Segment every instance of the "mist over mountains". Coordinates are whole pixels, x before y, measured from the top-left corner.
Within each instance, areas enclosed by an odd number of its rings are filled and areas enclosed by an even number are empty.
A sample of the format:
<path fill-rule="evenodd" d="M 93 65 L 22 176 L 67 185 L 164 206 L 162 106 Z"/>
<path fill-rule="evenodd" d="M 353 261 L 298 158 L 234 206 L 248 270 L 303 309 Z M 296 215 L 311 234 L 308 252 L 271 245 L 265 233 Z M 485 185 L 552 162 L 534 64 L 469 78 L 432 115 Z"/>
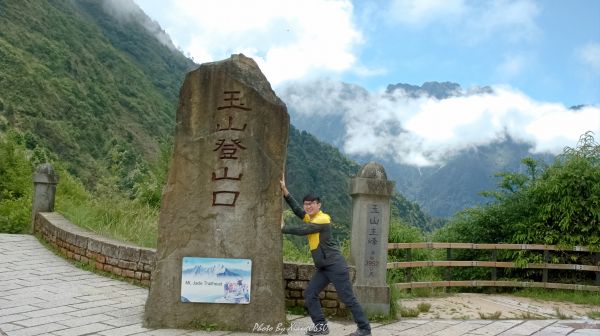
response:
<path fill-rule="evenodd" d="M 450 82 L 427 82 L 420 86 L 404 83 L 390 84 L 384 92 L 370 93 L 361 86 L 320 79 L 308 82 L 289 84 L 278 91 L 287 105 L 294 125 L 313 134 L 318 138 L 339 148 L 352 159 L 360 163 L 376 160 L 384 165 L 390 178 L 396 181 L 398 191 L 417 203 L 434 216 L 449 216 L 457 211 L 487 201 L 478 194 L 485 190 L 494 189 L 497 182 L 496 173 L 504 171 L 522 171 L 521 159 L 529 156 L 548 162 L 567 145 L 574 145 L 581 134 L 589 130 L 598 132 L 600 128 L 600 108 L 592 106 L 580 106 L 568 108 L 560 104 L 537 102 L 511 88 L 486 86 L 463 89 L 459 84 Z"/>

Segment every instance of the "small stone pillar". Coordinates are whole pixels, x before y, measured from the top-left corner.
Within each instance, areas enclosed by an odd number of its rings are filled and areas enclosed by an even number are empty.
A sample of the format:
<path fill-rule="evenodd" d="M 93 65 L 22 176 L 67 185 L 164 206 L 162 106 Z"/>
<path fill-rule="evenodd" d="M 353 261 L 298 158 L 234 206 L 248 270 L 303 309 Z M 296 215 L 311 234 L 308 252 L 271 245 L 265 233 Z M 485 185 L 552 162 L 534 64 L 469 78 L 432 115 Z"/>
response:
<path fill-rule="evenodd" d="M 35 217 L 38 212 L 50 212 L 54 211 L 55 196 L 56 190 L 56 186 L 59 180 L 59 177 L 50 164 L 46 163 L 38 167 L 33 177 L 34 189 L 32 208 L 32 218 L 30 232 L 34 234 L 35 230 L 34 225 L 35 221 Z"/>
<path fill-rule="evenodd" d="M 390 217 L 390 200 L 395 187 L 395 182 L 388 180 L 383 166 L 373 161 L 363 166 L 358 176 L 350 179 L 350 194 L 353 202 L 352 215 L 351 250 L 351 261 L 356 267 L 356 274 L 353 286 L 355 294 L 367 314 L 389 314 L 390 308 L 390 289 L 386 282 L 387 251 Z"/>

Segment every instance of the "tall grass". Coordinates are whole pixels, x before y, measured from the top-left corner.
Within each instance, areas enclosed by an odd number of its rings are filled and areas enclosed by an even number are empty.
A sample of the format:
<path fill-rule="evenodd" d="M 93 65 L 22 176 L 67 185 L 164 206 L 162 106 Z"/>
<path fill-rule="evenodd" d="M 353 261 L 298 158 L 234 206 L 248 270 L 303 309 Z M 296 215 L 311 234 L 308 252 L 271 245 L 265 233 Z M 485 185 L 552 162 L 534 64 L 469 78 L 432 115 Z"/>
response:
<path fill-rule="evenodd" d="M 76 225 L 86 228 L 101 235 L 144 247 L 156 247 L 157 235 L 158 209 L 143 202 L 128 198 L 117 192 L 98 192 L 93 194 L 85 189 L 80 181 L 61 169 L 61 180 L 57 187 L 56 210 Z"/>
<path fill-rule="evenodd" d="M 600 292 L 594 292 L 570 290 L 551 289 L 531 288 L 526 288 L 524 289 L 516 290 L 512 295 L 542 300 L 551 301 L 569 302 L 577 304 L 584 304 L 600 306 Z"/>

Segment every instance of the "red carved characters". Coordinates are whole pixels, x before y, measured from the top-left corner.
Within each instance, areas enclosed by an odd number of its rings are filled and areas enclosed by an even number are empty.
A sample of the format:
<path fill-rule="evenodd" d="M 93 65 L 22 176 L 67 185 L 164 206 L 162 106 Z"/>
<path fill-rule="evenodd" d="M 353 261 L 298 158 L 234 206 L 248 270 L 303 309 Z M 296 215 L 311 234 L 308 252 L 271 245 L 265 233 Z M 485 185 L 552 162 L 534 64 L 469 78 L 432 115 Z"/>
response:
<path fill-rule="evenodd" d="M 222 105 L 217 107 L 217 111 L 221 111 L 233 113 L 227 116 L 227 125 L 216 124 L 216 132 L 223 132 L 223 137 L 218 139 L 213 150 L 218 153 L 220 159 L 225 165 L 233 161 L 230 160 L 238 160 L 242 151 L 247 149 L 240 138 L 231 136 L 231 131 L 238 132 L 245 132 L 247 126 L 246 122 L 241 126 L 235 122 L 234 117 L 236 112 L 252 111 L 250 107 L 245 106 L 240 97 L 242 93 L 241 91 L 225 90 Z M 234 207 L 239 196 L 240 192 L 232 190 L 218 190 L 213 192 L 212 206 L 221 206 Z M 224 166 L 219 168 L 218 171 L 212 173 L 212 182 L 223 180 L 241 181 L 243 175 L 241 172 L 236 176 L 229 176 L 229 170 L 231 167 Z"/>

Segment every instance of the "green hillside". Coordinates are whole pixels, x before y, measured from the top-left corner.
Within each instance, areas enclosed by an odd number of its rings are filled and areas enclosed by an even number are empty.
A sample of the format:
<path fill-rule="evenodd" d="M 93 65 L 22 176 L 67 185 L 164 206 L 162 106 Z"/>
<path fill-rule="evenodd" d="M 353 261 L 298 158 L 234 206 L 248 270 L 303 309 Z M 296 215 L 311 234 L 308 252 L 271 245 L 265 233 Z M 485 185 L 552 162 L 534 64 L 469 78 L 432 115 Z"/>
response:
<path fill-rule="evenodd" d="M 120 206 L 126 200 L 157 209 L 172 141 L 179 88 L 186 72 L 197 66 L 174 48 L 160 43 L 154 34 L 161 30 L 130 1 L 126 1 L 134 10 L 116 15 L 106 2 L 93 0 L 50 0 L 12 1 L 0 0 L 0 155 L 0 215 L 6 223 L 21 222 L 10 232 L 18 232 L 28 224 L 27 211 L 20 211 L 18 216 L 9 210 L 28 203 L 31 173 L 35 164 L 48 160 L 65 169 L 63 182 L 68 180 L 70 201 L 59 205 L 77 222 Z M 347 178 L 358 171 L 359 166 L 342 155 L 333 147 L 320 142 L 306 132 L 300 132 L 292 127 L 289 140 L 287 174 L 290 190 L 299 197 L 310 191 L 321 195 L 326 209 L 339 225 L 340 239 L 348 235 L 351 200 L 347 192 Z M 419 227 L 427 227 L 427 219 L 417 206 L 398 196 L 393 203 L 398 207 L 394 213 Z M 67 208 L 92 200 L 98 209 L 95 214 Z M 23 160 L 10 159 L 20 155 Z M 77 180 L 84 182 L 79 188 Z M 112 220 L 102 220 L 111 225 Z"/>
<path fill-rule="evenodd" d="M 161 44 L 136 20 L 119 20 L 107 14 L 99 1 L 0 1 L 0 67 L 2 75 L 0 79 L 0 111 L 12 127 L 31 133 L 33 140 L 48 148 L 68 164 L 69 170 L 80 176 L 90 187 L 103 169 L 105 159 L 116 144 L 149 160 L 154 158 L 160 140 L 170 136 L 174 125 L 175 98 L 184 73 L 195 65 L 189 59 Z"/>

